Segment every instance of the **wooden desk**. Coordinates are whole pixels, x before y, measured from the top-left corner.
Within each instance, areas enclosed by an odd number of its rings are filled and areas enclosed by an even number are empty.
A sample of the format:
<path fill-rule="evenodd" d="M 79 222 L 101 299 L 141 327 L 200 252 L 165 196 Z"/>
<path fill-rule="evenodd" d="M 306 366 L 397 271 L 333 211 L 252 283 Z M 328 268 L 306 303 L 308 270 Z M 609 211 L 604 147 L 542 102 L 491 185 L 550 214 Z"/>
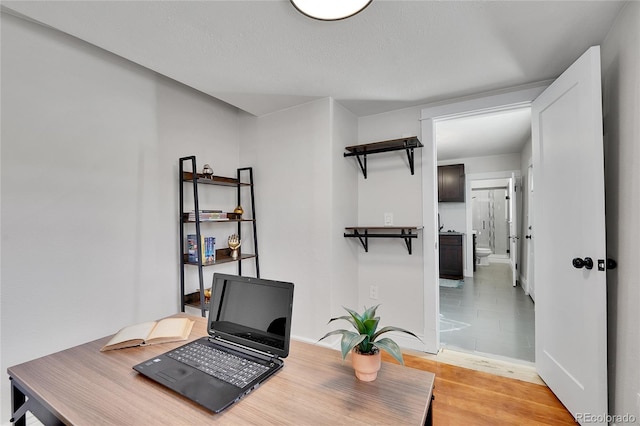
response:
<path fill-rule="evenodd" d="M 140 375 L 132 369 L 133 365 L 185 343 L 179 342 L 103 352 L 98 351 L 110 337 L 101 339 L 8 368 L 12 384 L 13 409 L 12 414 L 18 424 L 26 408 L 48 425 L 59 422 L 77 425 L 132 424 L 143 425 L 147 424 L 194 425 L 213 423 L 237 425 L 278 424 L 316 425 L 333 424 L 365 425 L 376 424 L 423 424 L 430 421 L 429 410 L 435 374 L 394 364 L 384 363 L 376 381 L 368 383 L 357 381 L 349 360 L 343 362 L 338 351 L 315 345 L 293 341 L 283 369 L 247 397 L 220 414 L 216 415 L 183 397 Z M 190 339 L 194 339 L 207 335 L 205 318 L 191 317 L 196 321 Z M 26 407 L 21 408 L 26 396 L 28 400 Z"/>

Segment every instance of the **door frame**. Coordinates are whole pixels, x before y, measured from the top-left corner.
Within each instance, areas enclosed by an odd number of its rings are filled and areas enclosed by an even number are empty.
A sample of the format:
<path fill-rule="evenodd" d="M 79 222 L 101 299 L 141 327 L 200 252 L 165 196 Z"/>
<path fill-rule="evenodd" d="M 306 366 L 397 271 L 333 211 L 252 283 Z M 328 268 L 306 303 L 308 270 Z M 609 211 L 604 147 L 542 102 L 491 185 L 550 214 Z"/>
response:
<path fill-rule="evenodd" d="M 533 172 L 534 174 L 533 164 L 529 164 L 527 174 L 527 210 L 528 214 L 526 219 L 526 223 L 524 233 L 530 237 L 526 238 L 527 256 L 526 286 L 525 293 L 529 295 L 535 302 L 535 277 L 533 273 L 533 267 L 535 260 L 535 253 L 533 249 L 532 238 L 533 225 L 532 218 L 532 212 L 534 203 Z"/>
<path fill-rule="evenodd" d="M 424 146 L 421 150 L 423 169 L 422 177 L 423 203 L 423 247 L 424 259 L 423 264 L 424 308 L 424 343 L 426 352 L 435 354 L 440 350 L 439 301 L 438 221 L 437 216 L 438 207 L 437 198 L 437 156 L 434 123 L 441 120 L 529 106 L 548 86 L 551 82 L 544 82 L 537 85 L 492 95 L 441 105 L 424 108 L 421 112 L 421 140 Z M 431 168 L 431 173 L 427 172 L 429 164 Z"/>
<path fill-rule="evenodd" d="M 466 200 L 471 200 L 473 195 L 473 182 L 492 181 L 508 181 L 515 174 L 516 177 L 520 177 L 521 170 L 508 170 L 506 171 L 475 173 L 465 174 L 466 195 L 465 193 Z M 466 220 L 466 229 L 467 229 L 465 242 L 467 249 L 465 251 L 465 276 L 473 277 L 473 235 L 468 230 L 473 229 L 473 211 L 471 203 L 467 203 L 465 210 Z M 520 206 L 516 206 L 516 210 L 519 215 L 520 210 Z"/>

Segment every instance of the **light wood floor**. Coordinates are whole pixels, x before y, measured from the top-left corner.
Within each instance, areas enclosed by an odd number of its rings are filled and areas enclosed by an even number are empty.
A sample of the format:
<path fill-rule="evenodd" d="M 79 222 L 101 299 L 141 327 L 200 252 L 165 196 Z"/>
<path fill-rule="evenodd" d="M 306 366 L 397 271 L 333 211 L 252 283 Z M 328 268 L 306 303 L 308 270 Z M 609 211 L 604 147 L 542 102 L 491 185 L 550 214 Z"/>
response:
<path fill-rule="evenodd" d="M 459 425 L 489 426 L 500 425 L 576 425 L 573 418 L 546 385 L 542 384 L 539 378 L 537 383 L 527 380 L 504 377 L 484 371 L 479 371 L 436 360 L 432 358 L 404 353 L 405 366 L 432 372 L 436 375 L 434 393 L 435 398 L 432 403 L 433 417 L 433 424 L 438 426 Z M 383 360 L 394 362 L 387 354 L 383 352 Z M 496 370 L 503 370 L 501 366 Z M 524 378 L 529 377 L 525 373 Z"/>
<path fill-rule="evenodd" d="M 417 357 L 427 359 L 473 370 L 485 372 L 500 376 L 524 381 L 536 384 L 544 385 L 544 383 L 537 373 L 533 363 L 499 356 L 484 356 L 474 353 L 457 349 L 442 348 L 438 354 L 434 355 L 407 349 L 403 349 L 403 352 Z"/>

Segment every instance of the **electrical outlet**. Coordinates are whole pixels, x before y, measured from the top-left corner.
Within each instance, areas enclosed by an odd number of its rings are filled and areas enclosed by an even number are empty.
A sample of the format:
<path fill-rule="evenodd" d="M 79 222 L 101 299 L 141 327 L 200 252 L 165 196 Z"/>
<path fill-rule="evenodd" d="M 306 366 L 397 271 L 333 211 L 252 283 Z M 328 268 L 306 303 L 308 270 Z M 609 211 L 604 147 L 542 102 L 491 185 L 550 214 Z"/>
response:
<path fill-rule="evenodd" d="M 370 299 L 377 300 L 378 298 L 378 287 L 373 285 L 371 286 L 370 287 Z"/>
<path fill-rule="evenodd" d="M 384 226 L 393 226 L 393 213 L 384 213 Z"/>

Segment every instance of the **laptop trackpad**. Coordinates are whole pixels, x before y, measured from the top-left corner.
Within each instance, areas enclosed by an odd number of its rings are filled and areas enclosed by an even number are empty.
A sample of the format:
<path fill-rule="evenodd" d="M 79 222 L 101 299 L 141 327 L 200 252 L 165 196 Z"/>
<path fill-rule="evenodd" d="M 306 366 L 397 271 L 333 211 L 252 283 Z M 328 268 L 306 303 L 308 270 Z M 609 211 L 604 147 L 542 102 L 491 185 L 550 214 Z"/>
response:
<path fill-rule="evenodd" d="M 175 367 L 177 368 L 172 368 L 164 370 L 158 372 L 157 375 L 171 382 L 175 382 L 183 379 L 187 377 L 193 373 L 193 371 L 189 369 L 181 367 Z"/>

